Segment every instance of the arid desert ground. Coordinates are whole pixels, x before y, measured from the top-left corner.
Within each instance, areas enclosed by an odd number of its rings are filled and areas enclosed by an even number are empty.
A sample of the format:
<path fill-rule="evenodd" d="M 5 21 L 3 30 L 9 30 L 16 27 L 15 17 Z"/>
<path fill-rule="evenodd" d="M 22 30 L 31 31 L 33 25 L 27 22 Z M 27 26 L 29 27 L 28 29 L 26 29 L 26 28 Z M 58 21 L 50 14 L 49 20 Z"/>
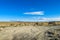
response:
<path fill-rule="evenodd" d="M 14 26 L 15 25 L 10 23 L 9 26 L 7 26 L 8 25 L 8 23 L 2 23 L 2 24 L 0 22 L 1 26 L 0 26 L 0 40 L 60 40 L 60 26 L 59 25 L 56 25 L 54 24 L 53 26 L 50 22 L 50 25 L 41 25 L 39 26 L 39 24 L 37 23 L 35 25 L 34 23 L 31 23 L 28 25 L 28 23 L 26 23 L 25 25 L 23 24 L 23 25 L 21 25 L 22 23 L 19 25 Z M 3 24 L 5 24 L 4 26 Z M 19 23 L 16 23 L 19 24 Z M 26 24 L 27 24 L 27 25 Z M 33 24 L 34 24 L 34 25 Z M 2 25 L 3 25 L 3 26 Z M 55 26 L 54 25 L 55 25 Z"/>

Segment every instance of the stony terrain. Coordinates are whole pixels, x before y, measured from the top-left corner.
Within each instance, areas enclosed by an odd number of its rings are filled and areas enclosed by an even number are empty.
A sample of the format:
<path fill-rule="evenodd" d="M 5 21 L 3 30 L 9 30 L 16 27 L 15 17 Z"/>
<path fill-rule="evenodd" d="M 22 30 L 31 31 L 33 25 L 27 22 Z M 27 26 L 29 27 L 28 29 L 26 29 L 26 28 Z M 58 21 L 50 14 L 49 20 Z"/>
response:
<path fill-rule="evenodd" d="M 21 27 L 10 27 L 0 28 L 0 40 L 45 40 L 45 38 L 44 34 L 47 30 L 52 29 L 57 29 L 55 28 L 59 29 L 58 28 L 60 29 L 60 27 L 58 26 L 52 26 L 46 27 L 48 26 L 23 26 Z M 60 39 L 59 38 L 59 40 L 60 40 Z"/>
<path fill-rule="evenodd" d="M 60 22 L 0 22 L 0 40 L 55 40 L 55 39 L 60 40 Z M 55 29 L 58 29 L 58 31 L 54 31 Z M 58 36 L 56 36 L 57 34 Z M 46 34 L 48 34 L 46 35 Z M 53 34 L 53 35 L 52 34 Z M 51 35 L 52 35 L 52 36 Z"/>

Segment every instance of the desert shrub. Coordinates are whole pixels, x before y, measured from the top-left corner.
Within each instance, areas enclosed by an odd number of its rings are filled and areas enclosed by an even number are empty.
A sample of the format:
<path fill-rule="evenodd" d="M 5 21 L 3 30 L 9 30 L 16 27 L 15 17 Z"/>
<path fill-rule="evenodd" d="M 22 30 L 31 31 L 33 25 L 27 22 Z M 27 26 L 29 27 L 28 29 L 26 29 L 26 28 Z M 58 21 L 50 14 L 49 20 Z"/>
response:
<path fill-rule="evenodd" d="M 14 24 L 10 24 L 10 26 L 14 26 Z"/>
<path fill-rule="evenodd" d="M 5 28 L 7 26 L 0 26 L 0 28 Z"/>

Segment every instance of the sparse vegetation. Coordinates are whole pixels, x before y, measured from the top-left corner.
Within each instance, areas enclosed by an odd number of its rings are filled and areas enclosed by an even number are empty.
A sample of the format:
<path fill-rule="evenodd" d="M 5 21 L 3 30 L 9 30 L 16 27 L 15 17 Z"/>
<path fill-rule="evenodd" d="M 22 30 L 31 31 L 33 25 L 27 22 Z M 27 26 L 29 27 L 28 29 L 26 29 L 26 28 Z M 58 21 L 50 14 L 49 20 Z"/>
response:
<path fill-rule="evenodd" d="M 0 22 L 0 26 L 3 26 L 1 27 L 6 26 L 16 26 L 14 27 L 19 26 L 60 26 L 60 22 L 5 22 L 7 23 L 3 22 Z"/>
<path fill-rule="evenodd" d="M 58 28 L 57 26 L 52 26 L 52 25 L 49 25 L 49 24 L 53 24 L 54 25 L 56 24 L 55 22 L 54 23 L 47 23 L 47 22 L 46 23 L 39 23 L 39 22 L 35 22 L 35 23 L 22 23 L 22 24 L 21 23 L 8 23 L 8 24 L 6 23 L 7 25 L 5 25 L 5 22 L 4 25 L 2 25 L 0 24 L 1 26 L 0 26 L 0 40 L 42 40 L 44 35 L 43 34 L 46 30 L 50 29 L 52 27 L 52 28 Z M 58 37 L 60 37 L 59 35 Z M 37 33 L 37 36 L 36 36 Z M 48 24 L 48 25 L 47 25 Z M 46 25 L 46 26 L 45 26 Z M 59 29 L 60 30 L 60 29 Z"/>

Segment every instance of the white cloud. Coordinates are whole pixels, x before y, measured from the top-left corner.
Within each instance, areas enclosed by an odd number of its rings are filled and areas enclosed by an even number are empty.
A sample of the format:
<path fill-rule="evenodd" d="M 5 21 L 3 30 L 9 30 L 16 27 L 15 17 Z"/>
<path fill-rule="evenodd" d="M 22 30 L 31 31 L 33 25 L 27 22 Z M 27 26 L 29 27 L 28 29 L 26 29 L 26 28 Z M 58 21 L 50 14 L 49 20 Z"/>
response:
<path fill-rule="evenodd" d="M 55 21 L 60 21 L 60 17 L 51 18 L 43 17 L 31 17 L 31 19 L 27 18 L 24 18 L 21 20 L 20 21 L 28 22 L 26 21 L 31 22 L 44 22 Z"/>
<path fill-rule="evenodd" d="M 42 18 L 43 20 L 41 21 L 60 21 L 60 18 Z"/>
<path fill-rule="evenodd" d="M 33 17 L 34 20 L 32 21 L 39 21 L 37 22 L 41 21 L 39 22 L 44 22 L 47 21 L 45 22 L 52 21 L 60 21 L 60 17 L 51 18 L 41 17 Z"/>
<path fill-rule="evenodd" d="M 36 15 L 44 15 L 44 12 L 42 11 L 39 11 L 35 12 L 27 12 L 23 14 L 25 14 Z"/>

